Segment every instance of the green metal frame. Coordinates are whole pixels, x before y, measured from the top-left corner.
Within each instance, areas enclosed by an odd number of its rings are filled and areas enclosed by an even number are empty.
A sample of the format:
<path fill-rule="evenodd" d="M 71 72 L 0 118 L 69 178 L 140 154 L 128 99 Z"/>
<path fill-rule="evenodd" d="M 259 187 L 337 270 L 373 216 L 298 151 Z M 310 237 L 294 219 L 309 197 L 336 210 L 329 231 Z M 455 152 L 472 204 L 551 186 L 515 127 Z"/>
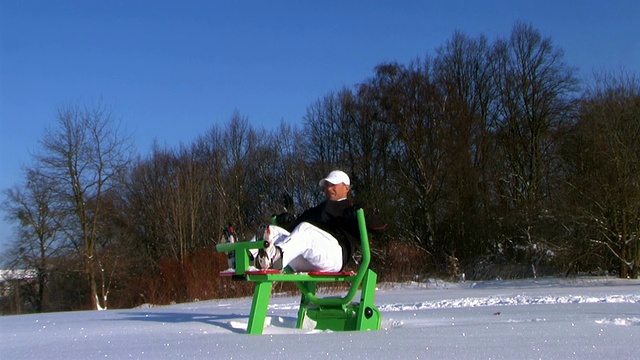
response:
<path fill-rule="evenodd" d="M 262 334 L 267 313 L 274 282 L 293 282 L 301 292 L 300 308 L 298 313 L 297 328 L 303 328 L 306 319 L 313 320 L 316 329 L 340 331 L 369 330 L 379 330 L 381 326 L 381 313 L 374 305 L 377 279 L 377 274 L 369 268 L 371 257 L 370 248 L 363 209 L 358 209 L 357 213 L 363 258 L 356 274 L 328 274 L 316 275 L 305 273 L 265 273 L 247 272 L 250 265 L 249 249 L 263 249 L 267 246 L 267 242 L 246 242 L 218 244 L 216 248 L 218 252 L 236 251 L 236 270 L 232 277 L 235 280 L 243 280 L 255 282 L 253 301 L 246 333 L 253 334 Z M 341 297 L 317 297 L 316 292 L 318 282 L 352 282 L 347 294 Z M 361 295 L 359 304 L 352 302 L 359 290 Z"/>

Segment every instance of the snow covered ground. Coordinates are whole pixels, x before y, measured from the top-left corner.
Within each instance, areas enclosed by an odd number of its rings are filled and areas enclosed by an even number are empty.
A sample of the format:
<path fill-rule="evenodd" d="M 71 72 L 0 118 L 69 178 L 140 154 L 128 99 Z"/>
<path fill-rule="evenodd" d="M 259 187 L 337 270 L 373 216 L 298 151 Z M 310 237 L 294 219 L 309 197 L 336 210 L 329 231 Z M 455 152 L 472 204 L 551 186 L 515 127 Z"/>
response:
<path fill-rule="evenodd" d="M 251 359 L 449 359 L 640 359 L 640 281 L 608 278 L 587 278 L 565 279 L 550 278 L 535 280 L 469 282 L 458 284 L 439 282 L 380 285 L 376 302 L 383 315 L 383 330 L 368 332 L 336 332 L 294 329 L 298 298 L 275 295 L 271 302 L 269 322 L 262 336 L 244 334 L 251 302 L 249 298 L 206 301 L 176 305 L 119 310 L 54 313 L 0 317 L 0 359 Z"/>

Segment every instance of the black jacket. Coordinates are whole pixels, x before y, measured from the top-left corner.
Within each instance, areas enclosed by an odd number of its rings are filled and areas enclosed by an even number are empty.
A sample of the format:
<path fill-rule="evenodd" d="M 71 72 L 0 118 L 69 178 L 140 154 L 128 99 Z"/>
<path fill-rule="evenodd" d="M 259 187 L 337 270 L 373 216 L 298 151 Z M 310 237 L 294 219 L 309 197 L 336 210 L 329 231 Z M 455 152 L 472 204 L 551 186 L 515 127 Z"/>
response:
<path fill-rule="evenodd" d="M 298 225 L 303 222 L 307 222 L 329 233 L 336 238 L 342 248 L 343 264 L 343 269 L 361 244 L 356 209 L 362 208 L 362 205 L 350 199 L 344 199 L 346 200 L 336 201 L 327 200 L 307 210 L 291 222 L 284 224 L 277 224 L 291 232 Z M 369 231 L 381 231 L 385 229 L 387 224 L 383 221 L 371 210 L 364 209 L 366 225 Z"/>

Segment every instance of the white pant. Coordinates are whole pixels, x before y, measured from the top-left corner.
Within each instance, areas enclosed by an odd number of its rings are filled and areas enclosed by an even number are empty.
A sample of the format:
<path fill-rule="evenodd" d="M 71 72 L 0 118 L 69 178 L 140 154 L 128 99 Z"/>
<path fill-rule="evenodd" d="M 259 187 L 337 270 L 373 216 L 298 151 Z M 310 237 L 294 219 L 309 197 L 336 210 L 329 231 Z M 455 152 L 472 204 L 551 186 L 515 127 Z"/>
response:
<path fill-rule="evenodd" d="M 337 240 L 331 235 L 325 231 L 307 222 L 300 223 L 290 234 L 287 230 L 270 224 L 270 230 L 269 241 L 282 250 L 283 268 L 287 266 L 298 272 L 319 271 L 340 271 L 342 267 L 342 249 Z"/>

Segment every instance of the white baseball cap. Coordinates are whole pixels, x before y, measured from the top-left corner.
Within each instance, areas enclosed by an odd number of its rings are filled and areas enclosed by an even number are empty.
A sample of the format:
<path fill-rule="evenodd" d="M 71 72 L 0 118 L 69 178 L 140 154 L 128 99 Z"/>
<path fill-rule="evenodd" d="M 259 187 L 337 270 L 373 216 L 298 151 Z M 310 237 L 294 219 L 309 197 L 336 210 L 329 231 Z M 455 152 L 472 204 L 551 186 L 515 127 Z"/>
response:
<path fill-rule="evenodd" d="M 326 181 L 327 182 L 328 182 L 335 185 L 343 183 L 344 184 L 350 186 L 350 179 L 348 175 L 344 172 L 339 170 L 335 170 L 331 172 L 330 172 L 328 176 L 319 181 L 319 186 L 323 187 Z"/>

